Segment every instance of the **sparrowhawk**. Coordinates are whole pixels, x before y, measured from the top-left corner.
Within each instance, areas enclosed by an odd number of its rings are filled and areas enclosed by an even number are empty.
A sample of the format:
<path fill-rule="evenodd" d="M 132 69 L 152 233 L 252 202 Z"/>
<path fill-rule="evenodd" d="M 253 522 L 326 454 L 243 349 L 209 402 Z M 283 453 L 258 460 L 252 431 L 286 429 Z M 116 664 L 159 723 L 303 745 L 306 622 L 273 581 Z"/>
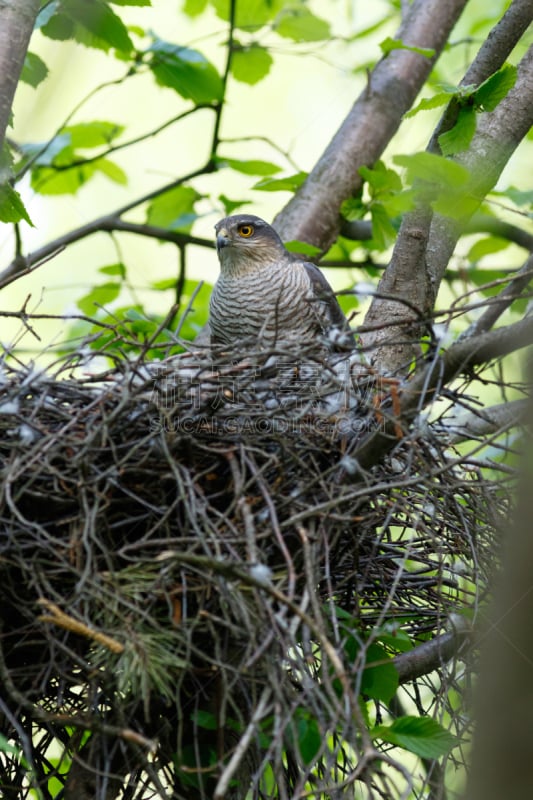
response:
<path fill-rule="evenodd" d="M 286 249 L 274 228 L 262 219 L 252 214 L 240 214 L 224 218 L 215 226 L 217 250 L 221 271 L 213 290 L 210 303 L 211 344 L 230 346 L 245 342 L 269 346 L 291 342 L 305 345 L 328 342 L 333 347 L 344 338 L 342 345 L 353 344 L 348 323 L 328 282 L 315 265 L 301 260 Z"/>

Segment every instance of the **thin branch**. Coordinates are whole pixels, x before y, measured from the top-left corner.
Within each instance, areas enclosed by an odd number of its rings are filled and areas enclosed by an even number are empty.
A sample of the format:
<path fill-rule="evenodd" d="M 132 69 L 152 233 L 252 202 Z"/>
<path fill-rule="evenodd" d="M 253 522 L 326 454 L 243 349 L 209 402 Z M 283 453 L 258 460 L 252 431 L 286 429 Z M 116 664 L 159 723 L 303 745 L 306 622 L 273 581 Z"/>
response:
<path fill-rule="evenodd" d="M 489 435 L 508 430 L 524 422 L 528 404 L 526 400 L 515 400 L 517 401 L 503 403 L 487 408 L 483 408 L 463 413 L 456 418 L 447 418 L 444 423 L 444 429 L 448 432 L 450 444 L 457 444 L 474 439 L 483 439 Z"/>
<path fill-rule="evenodd" d="M 472 635 L 469 631 L 463 628 L 459 628 L 436 637 L 415 647 L 411 650 L 400 654 L 393 659 L 393 663 L 398 672 L 400 684 L 407 683 L 430 673 L 442 667 L 453 658 L 459 655 L 470 643 Z"/>
<path fill-rule="evenodd" d="M 20 170 L 16 173 L 15 180 L 19 181 L 33 165 L 47 150 L 63 128 L 67 126 L 77 112 L 94 96 L 103 89 L 113 86 L 120 85 L 131 76 L 132 72 L 131 66 L 124 75 L 119 78 L 101 83 L 88 92 L 71 110 L 56 129 L 52 135 L 34 155 L 27 161 L 23 165 Z"/>
<path fill-rule="evenodd" d="M 523 229 L 487 214 L 479 213 L 474 215 L 465 227 L 464 234 L 481 233 L 489 233 L 494 236 L 506 239 L 528 250 L 533 252 L 533 234 Z M 372 223 L 368 220 L 354 220 L 352 221 L 343 221 L 340 231 L 342 237 L 355 241 L 367 241 L 373 237 Z M 322 260 L 322 264 L 327 263 Z"/>
<path fill-rule="evenodd" d="M 270 138 L 264 135 L 249 135 L 251 136 L 235 137 L 225 137 L 220 140 L 220 144 L 227 143 L 255 142 L 259 141 L 267 144 L 280 155 L 283 156 L 293 169 L 300 171 L 301 167 L 295 162 L 288 151 L 283 148 Z"/>
<path fill-rule="evenodd" d="M 46 168 L 51 169 L 55 172 L 62 172 L 99 161 L 121 150 L 133 146 L 156 136 L 167 128 L 200 110 L 210 109 L 215 111 L 217 107 L 212 104 L 199 104 L 177 115 L 163 123 L 154 129 L 131 139 L 109 147 L 101 152 L 90 157 L 81 158 L 62 165 L 48 164 Z M 25 167 L 17 176 L 17 178 L 26 171 Z M 45 151 L 53 139 L 46 146 L 40 154 Z"/>
<path fill-rule="evenodd" d="M 259 700 L 257 707 L 251 717 L 246 729 L 240 739 L 227 765 L 224 769 L 216 785 L 213 796 L 213 800 L 222 800 L 226 797 L 230 782 L 237 770 L 259 729 L 259 724 L 264 717 L 271 697 L 272 691 L 269 687 L 265 687 Z"/>
<path fill-rule="evenodd" d="M 440 390 L 463 372 L 468 372 L 474 367 L 488 363 L 492 360 L 533 344 L 533 316 L 511 325 L 487 332 L 473 339 L 460 340 L 450 347 L 448 351 L 434 359 L 425 369 L 419 371 L 414 378 L 404 385 L 399 398 L 397 415 L 383 420 L 382 429 L 369 434 L 364 441 L 357 446 L 351 455 L 363 471 L 378 463 L 386 453 L 390 452 L 398 442 L 397 433 L 398 422 L 408 426 L 425 407 L 430 404 Z M 357 482 L 361 479 L 359 470 L 351 477 L 346 475 L 346 480 Z"/>
<path fill-rule="evenodd" d="M 326 250 L 337 236 L 340 226 L 339 210 L 343 201 L 354 194 L 363 185 L 359 167 L 373 164 L 381 154 L 400 125 L 404 113 L 409 109 L 426 80 L 452 29 L 466 4 L 466 0 L 453 0 L 443 3 L 439 0 L 415 0 L 411 6 L 410 13 L 397 32 L 397 38 L 409 45 L 433 49 L 436 54 L 431 58 L 409 50 L 397 49 L 390 52 L 378 63 L 370 75 L 368 84 L 300 189 L 274 221 L 275 226 L 284 240 L 298 240 L 308 242 Z"/>
<path fill-rule="evenodd" d="M 211 157 L 213 159 L 217 152 L 220 141 L 220 132 L 222 120 L 222 115 L 225 103 L 227 87 L 230 73 L 234 47 L 234 36 L 236 9 L 236 0 L 230 0 L 229 13 L 229 26 L 228 39 L 226 53 L 226 61 L 222 78 L 222 89 L 221 98 L 216 109 L 215 123 L 212 138 Z"/>
<path fill-rule="evenodd" d="M 506 12 L 490 32 L 461 82 L 461 86 L 472 85 L 478 86 L 502 66 L 533 20 L 533 0 L 514 0 Z M 455 125 L 460 106 L 454 97 L 447 107 L 433 134 L 428 147 L 429 152 L 441 153 L 438 138 Z"/>
<path fill-rule="evenodd" d="M 506 239 L 529 251 L 533 252 L 533 234 L 523 229 L 492 216 L 480 213 L 474 215 L 464 229 L 464 234 L 479 233 L 488 233 L 494 236 Z"/>
<path fill-rule="evenodd" d="M 430 207 L 421 207 L 404 218 L 389 268 L 380 281 L 379 290 L 389 294 L 395 294 L 398 299 L 408 295 L 426 316 L 433 307 L 437 292 L 457 242 L 470 215 L 458 220 L 432 213 Z M 480 203 L 482 199 L 493 187 L 517 146 L 527 134 L 533 122 L 533 46 L 520 62 L 515 86 L 490 114 L 480 114 L 477 129 L 468 151 L 457 155 L 454 160 L 466 167 L 471 176 L 464 192 Z M 375 346 L 374 357 L 384 371 L 394 371 L 413 359 L 413 348 L 396 346 L 385 330 L 365 338 L 365 346 Z M 404 314 L 398 303 L 376 299 L 371 305 L 365 323 L 384 318 L 394 320 Z M 403 340 L 417 340 L 416 320 L 406 320 Z"/>
<path fill-rule="evenodd" d="M 0 27 L 0 154 L 2 151 L 6 132 L 9 121 L 13 100 L 23 66 L 26 53 L 35 22 L 39 9 L 39 0 L 2 0 L 0 6 L 2 21 Z M 0 183 L 6 178 L 0 175 Z"/>
<path fill-rule="evenodd" d="M 111 213 L 95 219 L 58 237 L 30 254 L 17 256 L 0 275 L 0 289 L 15 280 L 23 274 L 27 274 L 61 249 L 98 232 L 121 230 L 171 241 L 177 244 L 184 244 L 188 243 L 211 247 L 212 243 L 206 240 L 154 227 L 125 222 L 119 218 L 126 212 L 155 198 L 174 188 L 183 184 L 197 176 L 210 173 L 216 170 L 215 164 L 209 161 L 206 165 L 192 172 L 142 196 Z"/>
<path fill-rule="evenodd" d="M 371 239 L 373 234 L 372 223 L 367 220 L 354 220 L 352 221 L 343 221 L 340 230 L 340 235 L 351 240 L 358 241 L 363 241 Z"/>
<path fill-rule="evenodd" d="M 490 304 L 482 315 L 470 325 L 466 332 L 462 336 L 462 338 L 468 338 L 478 335 L 491 329 L 499 318 L 504 312 L 520 295 L 522 291 L 528 287 L 531 282 L 533 275 L 533 255 L 531 255 L 516 275 L 505 288 L 501 290 L 497 297 L 491 299 Z"/>

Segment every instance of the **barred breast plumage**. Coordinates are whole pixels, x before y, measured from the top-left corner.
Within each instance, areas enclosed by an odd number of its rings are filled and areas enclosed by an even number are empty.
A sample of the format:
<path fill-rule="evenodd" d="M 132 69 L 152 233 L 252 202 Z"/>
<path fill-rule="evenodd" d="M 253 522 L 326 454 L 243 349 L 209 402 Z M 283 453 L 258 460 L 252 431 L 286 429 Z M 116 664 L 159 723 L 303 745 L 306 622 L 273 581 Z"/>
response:
<path fill-rule="evenodd" d="M 348 324 L 328 283 L 316 266 L 299 260 L 286 249 L 274 229 L 263 220 L 253 215 L 241 214 L 225 218 L 216 225 L 217 243 L 221 272 L 213 290 L 210 303 L 210 319 L 212 343 L 233 346 L 239 343 L 258 344 L 266 346 L 297 341 L 303 344 L 325 342 L 333 329 L 349 333 Z"/>

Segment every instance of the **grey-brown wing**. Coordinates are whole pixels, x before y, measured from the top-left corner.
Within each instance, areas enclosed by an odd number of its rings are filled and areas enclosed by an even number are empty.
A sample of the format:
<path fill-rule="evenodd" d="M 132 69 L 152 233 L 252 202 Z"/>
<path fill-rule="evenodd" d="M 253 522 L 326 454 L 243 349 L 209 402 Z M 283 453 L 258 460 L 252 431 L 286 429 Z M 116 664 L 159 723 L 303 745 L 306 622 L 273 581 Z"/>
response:
<path fill-rule="evenodd" d="M 335 327 L 341 330 L 350 330 L 347 320 L 328 282 L 320 270 L 313 264 L 309 262 L 304 262 L 304 266 L 311 283 L 313 295 L 316 297 L 317 303 L 322 303 L 321 307 L 324 311 L 326 318 L 327 327 Z"/>

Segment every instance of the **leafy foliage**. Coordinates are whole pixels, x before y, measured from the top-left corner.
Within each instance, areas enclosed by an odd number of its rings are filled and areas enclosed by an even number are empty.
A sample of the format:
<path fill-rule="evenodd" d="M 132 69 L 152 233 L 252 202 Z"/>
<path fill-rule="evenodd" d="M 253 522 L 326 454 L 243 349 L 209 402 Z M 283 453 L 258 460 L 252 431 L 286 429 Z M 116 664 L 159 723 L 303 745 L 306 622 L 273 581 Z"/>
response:
<path fill-rule="evenodd" d="M 372 736 L 403 748 L 423 758 L 435 759 L 448 754 L 453 747 L 458 744 L 457 738 L 444 729 L 436 720 L 427 717 L 405 716 L 396 720 L 389 726 L 380 725 L 373 729 Z"/>
<path fill-rule="evenodd" d="M 372 18 L 351 19 L 345 5 L 291 0 L 184 0 L 177 25 L 159 23 L 157 4 L 144 0 L 52 0 L 41 4 L 32 50 L 27 53 L 21 79 L 53 114 L 40 131 L 12 129 L 1 156 L 0 221 L 8 226 L 14 241 L 14 263 L 23 265 L 25 255 L 46 245 L 41 219 L 54 219 L 60 250 L 64 218 L 79 214 L 81 239 L 89 205 L 94 218 L 109 214 L 100 231 L 113 254 L 96 252 L 79 263 L 95 264 L 96 279 L 78 270 L 71 300 L 78 313 L 60 350 L 77 356 L 80 342 L 108 364 L 142 356 L 155 362 L 184 351 L 184 340 L 193 340 L 207 321 L 213 250 L 194 256 L 215 218 L 261 202 L 272 214 L 306 182 L 320 135 L 335 133 L 328 112 L 347 113 L 346 78 L 371 95 L 373 86 L 365 74 L 381 56 L 390 63 L 404 52 L 432 61 L 436 50 L 407 44 L 388 34 L 399 15 L 399 3 L 391 2 L 372 12 Z M 467 153 L 484 114 L 494 112 L 517 83 L 517 66 L 506 63 L 478 85 L 457 85 L 457 46 L 453 41 L 428 82 L 429 93 L 404 115 L 407 127 L 416 114 L 416 136 L 393 142 L 382 158 L 359 167 L 362 182 L 337 210 L 344 227 L 324 258 L 345 269 L 338 281 L 350 288 L 339 300 L 345 311 L 361 310 L 377 286 L 406 215 L 421 206 L 464 225 L 483 200 L 495 230 L 470 230 L 450 268 L 445 293 L 464 291 L 465 299 L 446 312 L 437 307 L 423 322 L 429 332 L 421 344 L 429 355 L 440 347 L 434 324 L 442 313 L 454 334 L 472 320 L 468 314 L 499 293 L 515 259 L 509 227 L 523 226 L 531 237 L 532 191 L 502 183 L 485 199 L 472 194 L 473 175 L 454 157 Z M 391 752 L 401 762 L 403 750 L 423 759 L 445 759 L 461 742 L 452 732 L 451 690 L 442 689 L 440 722 L 426 715 L 416 691 L 411 694 L 402 686 L 395 659 L 420 644 L 405 620 L 382 618 L 363 627 L 358 617 L 334 605 L 327 633 L 347 667 L 365 727 L 378 753 Z M 157 630 L 141 642 L 131 639 L 115 663 L 119 694 L 140 696 L 147 706 L 156 695 L 163 704 L 173 703 L 177 671 L 187 666 L 172 654 L 173 634 L 160 638 Z M 323 754 L 338 754 L 337 743 L 347 732 L 332 725 L 326 737 L 318 709 L 296 702 L 280 746 L 322 777 Z M 96 68 L 84 96 L 54 108 L 47 94 L 56 81 L 46 41 L 59 51 L 79 44 Z M 175 758 L 175 770 L 183 784 L 201 788 L 202 774 L 220 767 L 217 749 L 207 745 L 200 756 L 188 743 Z M 326 703 L 341 702 L 347 687 L 319 647 L 302 639 L 293 647 L 302 663 L 316 665 L 316 685 L 329 680 L 334 690 Z M 474 11 L 463 23 L 462 57 L 488 26 L 488 14 Z M 429 117 L 448 108 L 451 124 L 438 136 L 439 154 L 422 150 L 431 132 Z M 296 75 L 314 74 L 319 63 L 326 85 L 339 72 L 344 82 L 326 98 Z M 127 206 L 110 213 L 103 188 L 95 203 L 91 186 L 127 187 Z M 130 233 L 163 240 L 154 257 L 124 245 Z M 274 715 L 259 720 L 257 738 L 264 749 L 277 746 Z M 187 717 L 201 731 L 215 731 L 219 721 L 210 709 L 199 707 Z M 400 513 L 390 526 L 390 547 L 410 526 L 422 525 L 423 512 L 407 523 Z M 288 250 L 316 260 L 323 250 L 308 241 L 287 241 Z M 523 315 L 528 301 L 527 289 L 517 291 L 506 317 Z M 146 142 L 155 154 L 172 142 L 164 166 L 146 159 Z M 238 739 L 246 730 L 246 720 L 228 715 L 226 723 Z M 408 712 L 395 718 L 390 710 L 399 695 L 408 704 Z M 352 239 L 350 222 L 367 224 L 368 236 Z M 466 594 L 475 590 L 457 573 L 448 580 Z M 18 758 L 20 751 L 0 736 L 0 751 Z M 109 667 L 108 654 L 101 650 L 95 657 L 96 670 Z M 146 85 L 157 100 L 157 121 L 146 96 Z M 268 107 L 273 130 L 263 129 L 263 105 Z M 481 379 L 492 392 L 496 380 L 486 371 Z M 61 781 L 52 775 L 48 791 L 61 791 Z M 34 336 L 24 307 L 18 318 Z M 112 223 L 127 220 L 130 231 L 115 230 Z M 161 643 L 168 648 L 168 660 L 159 661 Z M 157 271 L 144 274 L 147 261 L 158 264 Z M 497 439 L 491 461 L 502 458 Z M 338 783 L 346 779 L 338 758 Z M 138 188 L 148 175 L 151 182 L 145 191 Z M 200 474 L 201 481 L 214 481 L 218 476 Z M 404 565 L 417 575 L 417 563 Z M 313 795 L 311 783 L 300 791 Z M 135 118 L 125 111 L 133 105 Z"/>
<path fill-rule="evenodd" d="M 216 69 L 199 51 L 186 47 L 178 46 L 156 38 L 148 50 L 148 65 L 156 80 L 159 85 L 173 89 L 186 99 L 190 99 L 196 104 L 210 103 L 222 99 L 222 81 Z"/>

